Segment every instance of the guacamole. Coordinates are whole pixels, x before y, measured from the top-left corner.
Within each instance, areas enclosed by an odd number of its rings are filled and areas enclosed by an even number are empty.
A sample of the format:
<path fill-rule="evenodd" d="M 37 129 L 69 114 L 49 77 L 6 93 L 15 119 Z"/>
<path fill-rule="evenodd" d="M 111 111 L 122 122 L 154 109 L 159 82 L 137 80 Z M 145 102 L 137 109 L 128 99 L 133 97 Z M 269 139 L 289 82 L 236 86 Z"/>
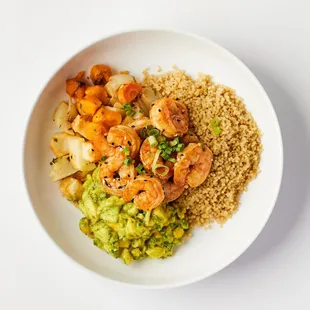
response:
<path fill-rule="evenodd" d="M 94 245 L 104 250 L 113 257 L 122 259 L 125 264 L 129 264 L 135 260 L 140 260 L 147 257 L 154 258 L 165 258 L 171 256 L 174 248 L 182 243 L 189 228 L 188 222 L 185 218 L 185 210 L 176 209 L 168 204 L 164 204 L 150 211 L 144 211 L 137 209 L 133 202 L 127 203 L 121 198 L 116 196 L 110 196 L 105 193 L 98 179 L 98 169 L 96 169 L 92 175 L 88 175 L 83 185 L 83 190 L 82 198 L 78 204 L 79 208 L 84 215 L 79 224 L 81 231 L 93 240 Z"/>

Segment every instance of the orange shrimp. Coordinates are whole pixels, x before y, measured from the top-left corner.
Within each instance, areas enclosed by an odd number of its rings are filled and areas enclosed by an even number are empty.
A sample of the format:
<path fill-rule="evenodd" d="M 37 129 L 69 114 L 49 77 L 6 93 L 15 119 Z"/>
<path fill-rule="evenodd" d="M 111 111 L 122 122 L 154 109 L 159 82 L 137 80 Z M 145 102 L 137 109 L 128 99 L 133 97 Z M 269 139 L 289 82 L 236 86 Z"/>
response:
<path fill-rule="evenodd" d="M 148 211 L 146 210 L 151 210 L 157 207 L 163 202 L 164 198 L 164 192 L 161 183 L 158 178 L 147 176 L 139 176 L 132 180 L 129 181 L 123 193 L 123 199 L 128 202 L 133 200 L 137 208 L 143 210 Z"/>

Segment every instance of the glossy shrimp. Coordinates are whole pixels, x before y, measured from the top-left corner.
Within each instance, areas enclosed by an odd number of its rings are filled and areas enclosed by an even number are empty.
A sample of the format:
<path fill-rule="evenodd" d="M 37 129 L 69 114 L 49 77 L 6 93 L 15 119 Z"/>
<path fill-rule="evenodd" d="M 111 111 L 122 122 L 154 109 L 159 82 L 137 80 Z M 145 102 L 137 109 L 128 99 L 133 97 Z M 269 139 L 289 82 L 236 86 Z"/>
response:
<path fill-rule="evenodd" d="M 136 176 L 136 171 L 133 164 L 128 166 L 123 164 L 124 159 L 126 157 L 121 148 L 117 148 L 114 155 L 106 159 L 102 164 L 99 171 L 99 179 L 102 185 L 105 192 L 109 194 L 119 196 L 121 197 L 128 181 Z"/>
<path fill-rule="evenodd" d="M 187 132 L 189 123 L 186 106 L 182 103 L 175 100 L 171 98 L 163 98 L 156 101 L 151 105 L 150 114 L 150 118 L 152 125 L 162 132 L 161 133 L 167 137 L 172 138 L 176 136 L 180 136 Z"/>
<path fill-rule="evenodd" d="M 138 119 L 137 119 L 132 122 L 128 123 L 128 125 L 127 126 L 132 128 L 139 134 L 140 131 L 144 128 L 151 124 L 150 119 L 147 117 L 142 117 Z"/>
<path fill-rule="evenodd" d="M 167 203 L 175 200 L 181 196 L 185 189 L 183 186 L 179 186 L 174 183 L 171 181 L 165 181 L 167 182 L 163 182 L 163 187 L 165 195 L 165 202 L 167 202 Z"/>
<path fill-rule="evenodd" d="M 140 138 L 137 134 L 135 130 L 127 126 L 122 125 L 118 125 L 111 128 L 107 136 L 107 142 L 111 145 L 115 147 L 117 146 L 126 147 L 130 150 L 130 152 L 129 156 L 133 158 L 138 154 L 141 142 Z"/>
<path fill-rule="evenodd" d="M 165 197 L 163 188 L 161 183 L 158 178 L 147 176 L 138 176 L 127 184 L 123 193 L 123 199 L 128 202 L 133 200 L 138 209 L 148 211 L 146 210 L 151 210 L 159 206 L 163 201 Z"/>
<path fill-rule="evenodd" d="M 200 185 L 204 182 L 208 175 L 210 171 L 212 163 L 212 153 L 210 149 L 206 147 L 204 151 L 200 143 L 190 143 L 183 151 L 177 155 L 177 161 L 174 167 L 174 183 L 179 186 L 185 186 L 186 184 L 192 187 L 196 187 Z"/>

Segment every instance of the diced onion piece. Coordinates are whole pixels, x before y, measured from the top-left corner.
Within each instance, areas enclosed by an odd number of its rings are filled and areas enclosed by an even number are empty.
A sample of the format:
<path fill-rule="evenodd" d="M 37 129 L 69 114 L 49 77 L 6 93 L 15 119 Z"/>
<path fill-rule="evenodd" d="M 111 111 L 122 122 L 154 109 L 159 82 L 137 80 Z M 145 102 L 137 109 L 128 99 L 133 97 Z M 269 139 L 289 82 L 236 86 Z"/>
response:
<path fill-rule="evenodd" d="M 55 110 L 54 114 L 53 115 L 53 121 L 58 128 L 71 135 L 74 135 L 71 124 L 69 121 L 68 116 L 68 103 L 64 102 L 59 103 L 59 104 Z"/>
<path fill-rule="evenodd" d="M 106 89 L 109 95 L 112 97 L 116 94 L 118 90 L 123 84 L 134 83 L 135 81 L 134 77 L 132 75 L 124 74 L 117 74 L 112 76 L 111 76 L 108 83 L 105 86 Z"/>
<path fill-rule="evenodd" d="M 149 116 L 149 111 L 152 103 L 156 100 L 160 98 L 160 96 L 156 94 L 154 90 L 150 87 L 144 87 L 142 88 L 141 97 L 136 101 L 137 106 L 139 106 L 145 116 Z"/>
<path fill-rule="evenodd" d="M 70 161 L 70 155 L 66 155 L 51 162 L 51 169 L 49 175 L 52 179 L 53 183 L 67 177 L 77 172 L 79 170 L 75 168 L 74 168 Z"/>
<path fill-rule="evenodd" d="M 150 136 L 149 138 L 148 136 L 148 141 L 151 147 L 156 147 L 158 144 L 158 142 L 155 136 Z"/>

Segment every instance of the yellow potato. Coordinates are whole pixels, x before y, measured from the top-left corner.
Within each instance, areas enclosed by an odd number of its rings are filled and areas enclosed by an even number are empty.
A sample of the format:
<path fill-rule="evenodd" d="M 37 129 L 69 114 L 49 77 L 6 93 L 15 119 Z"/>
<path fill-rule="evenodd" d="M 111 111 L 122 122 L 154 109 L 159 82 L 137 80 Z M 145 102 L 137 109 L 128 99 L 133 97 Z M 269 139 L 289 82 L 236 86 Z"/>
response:
<path fill-rule="evenodd" d="M 64 102 L 59 103 L 53 115 L 53 121 L 57 127 L 66 133 L 71 134 L 69 135 L 74 135 L 74 132 L 73 132 L 71 123 L 69 122 L 68 111 L 68 107 L 69 109 L 68 103 Z"/>
<path fill-rule="evenodd" d="M 83 189 L 82 182 L 72 177 L 67 177 L 60 182 L 59 187 L 60 191 L 64 197 L 71 201 L 76 202 L 82 198 Z"/>
<path fill-rule="evenodd" d="M 70 157 L 69 155 L 65 155 L 60 158 L 55 159 L 50 163 L 51 169 L 49 174 L 52 179 L 53 183 L 67 177 L 77 172 L 78 170 L 71 164 Z"/>
<path fill-rule="evenodd" d="M 101 153 L 95 147 L 92 142 L 88 141 L 87 142 L 83 142 L 82 147 L 82 155 L 84 159 L 90 162 L 97 162 L 99 161 L 101 157 Z"/>

